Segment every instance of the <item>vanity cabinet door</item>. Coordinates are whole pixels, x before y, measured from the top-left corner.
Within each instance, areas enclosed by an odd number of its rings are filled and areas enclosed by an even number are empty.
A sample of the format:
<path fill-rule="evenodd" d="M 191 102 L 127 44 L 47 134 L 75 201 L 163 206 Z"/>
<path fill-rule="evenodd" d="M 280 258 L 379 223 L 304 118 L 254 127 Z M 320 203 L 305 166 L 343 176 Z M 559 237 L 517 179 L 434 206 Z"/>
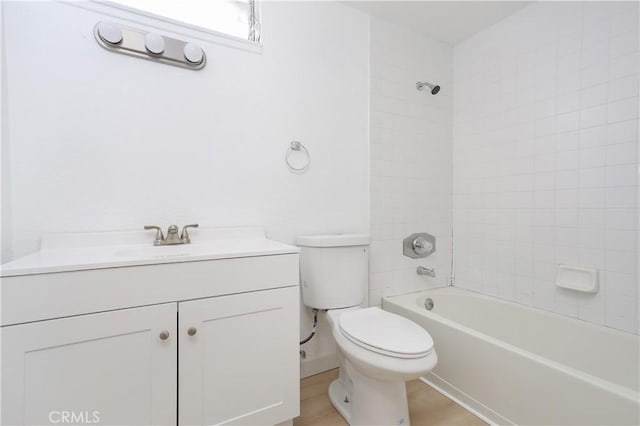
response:
<path fill-rule="evenodd" d="M 244 425 L 266 425 L 280 423 L 299 415 L 299 302 L 298 287 L 283 288 L 179 303 L 179 425 L 225 424 Z"/>
<path fill-rule="evenodd" d="M 119 310 L 5 327 L 1 329 L 2 347 L 2 423 L 9 425 L 67 423 L 79 424 L 144 425 L 175 424 L 177 399 L 177 303 L 170 303 L 147 307 Z"/>

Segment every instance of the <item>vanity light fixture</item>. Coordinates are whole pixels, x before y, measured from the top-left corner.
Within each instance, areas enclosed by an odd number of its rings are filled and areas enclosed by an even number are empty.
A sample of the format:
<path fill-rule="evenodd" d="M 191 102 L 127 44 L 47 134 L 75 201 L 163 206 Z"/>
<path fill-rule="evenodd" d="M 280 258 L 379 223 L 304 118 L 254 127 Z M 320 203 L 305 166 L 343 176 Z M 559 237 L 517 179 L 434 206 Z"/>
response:
<path fill-rule="evenodd" d="M 119 44 L 123 39 L 123 35 L 121 29 L 116 25 L 110 22 L 100 22 L 97 27 L 97 33 L 101 40 L 105 42 L 110 44 L 115 45 Z"/>
<path fill-rule="evenodd" d="M 197 45 L 193 43 L 189 43 L 184 46 L 183 52 L 185 59 L 189 62 L 193 64 L 198 64 L 202 62 L 204 57 L 204 53 L 202 49 Z"/>
<path fill-rule="evenodd" d="M 107 21 L 102 21 L 97 23 L 94 29 L 94 35 L 98 43 L 107 50 L 167 64 L 195 70 L 202 69 L 206 63 L 206 56 L 204 50 L 195 43 L 182 41 L 153 32 L 149 32 Z"/>
<path fill-rule="evenodd" d="M 145 36 L 145 48 L 150 52 L 157 55 L 162 54 L 165 50 L 165 42 L 162 36 L 156 33 L 147 33 Z"/>

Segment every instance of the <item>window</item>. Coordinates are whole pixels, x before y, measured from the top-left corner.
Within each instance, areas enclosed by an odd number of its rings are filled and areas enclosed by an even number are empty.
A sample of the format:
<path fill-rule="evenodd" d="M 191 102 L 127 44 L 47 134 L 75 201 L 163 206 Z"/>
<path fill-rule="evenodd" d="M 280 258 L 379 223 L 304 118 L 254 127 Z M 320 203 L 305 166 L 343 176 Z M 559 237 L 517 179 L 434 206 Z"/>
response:
<path fill-rule="evenodd" d="M 256 42 L 260 42 L 260 27 L 257 0 L 119 0 L 115 0 L 115 4 L 128 7 L 190 25 L 222 33 L 243 39 Z"/>

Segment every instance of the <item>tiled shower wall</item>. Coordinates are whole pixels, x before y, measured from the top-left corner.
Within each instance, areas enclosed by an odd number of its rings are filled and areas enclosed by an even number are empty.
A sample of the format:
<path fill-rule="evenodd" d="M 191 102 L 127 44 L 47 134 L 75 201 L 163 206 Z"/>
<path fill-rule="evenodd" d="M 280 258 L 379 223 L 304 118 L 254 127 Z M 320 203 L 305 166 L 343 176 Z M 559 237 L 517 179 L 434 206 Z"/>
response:
<path fill-rule="evenodd" d="M 553 3 L 535 3 L 454 48 L 454 113 L 453 184 L 455 285 L 626 331 L 638 333 L 638 84 L 638 2 Z M 555 268 L 558 263 L 596 267 L 600 272 L 600 291 L 596 294 L 582 294 L 554 287 Z"/>
<path fill-rule="evenodd" d="M 372 240 L 370 253 L 369 305 L 379 305 L 381 296 L 405 293 L 448 284 L 451 268 L 452 104 L 452 48 L 447 45 L 404 30 L 392 24 L 372 18 L 370 36 L 370 215 Z M 436 253 L 425 259 L 415 260 L 402 256 L 402 239 L 415 232 L 428 232 L 436 236 Z M 417 80 L 435 82 L 443 87 L 435 97 L 427 91 L 419 92 L 416 88 Z M 416 275 L 416 268 L 420 265 L 436 268 L 437 277 L 431 278 Z"/>

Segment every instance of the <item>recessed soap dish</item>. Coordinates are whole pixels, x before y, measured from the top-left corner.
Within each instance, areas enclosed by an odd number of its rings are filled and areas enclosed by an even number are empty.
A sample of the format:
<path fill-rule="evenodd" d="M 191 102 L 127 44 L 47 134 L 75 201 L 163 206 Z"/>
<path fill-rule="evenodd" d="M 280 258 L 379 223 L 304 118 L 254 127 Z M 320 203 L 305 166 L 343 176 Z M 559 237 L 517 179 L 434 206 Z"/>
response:
<path fill-rule="evenodd" d="M 557 268 L 556 285 L 560 287 L 581 292 L 594 293 L 598 292 L 599 288 L 598 277 L 598 270 L 593 268 L 589 268 L 570 265 L 559 264 Z"/>

